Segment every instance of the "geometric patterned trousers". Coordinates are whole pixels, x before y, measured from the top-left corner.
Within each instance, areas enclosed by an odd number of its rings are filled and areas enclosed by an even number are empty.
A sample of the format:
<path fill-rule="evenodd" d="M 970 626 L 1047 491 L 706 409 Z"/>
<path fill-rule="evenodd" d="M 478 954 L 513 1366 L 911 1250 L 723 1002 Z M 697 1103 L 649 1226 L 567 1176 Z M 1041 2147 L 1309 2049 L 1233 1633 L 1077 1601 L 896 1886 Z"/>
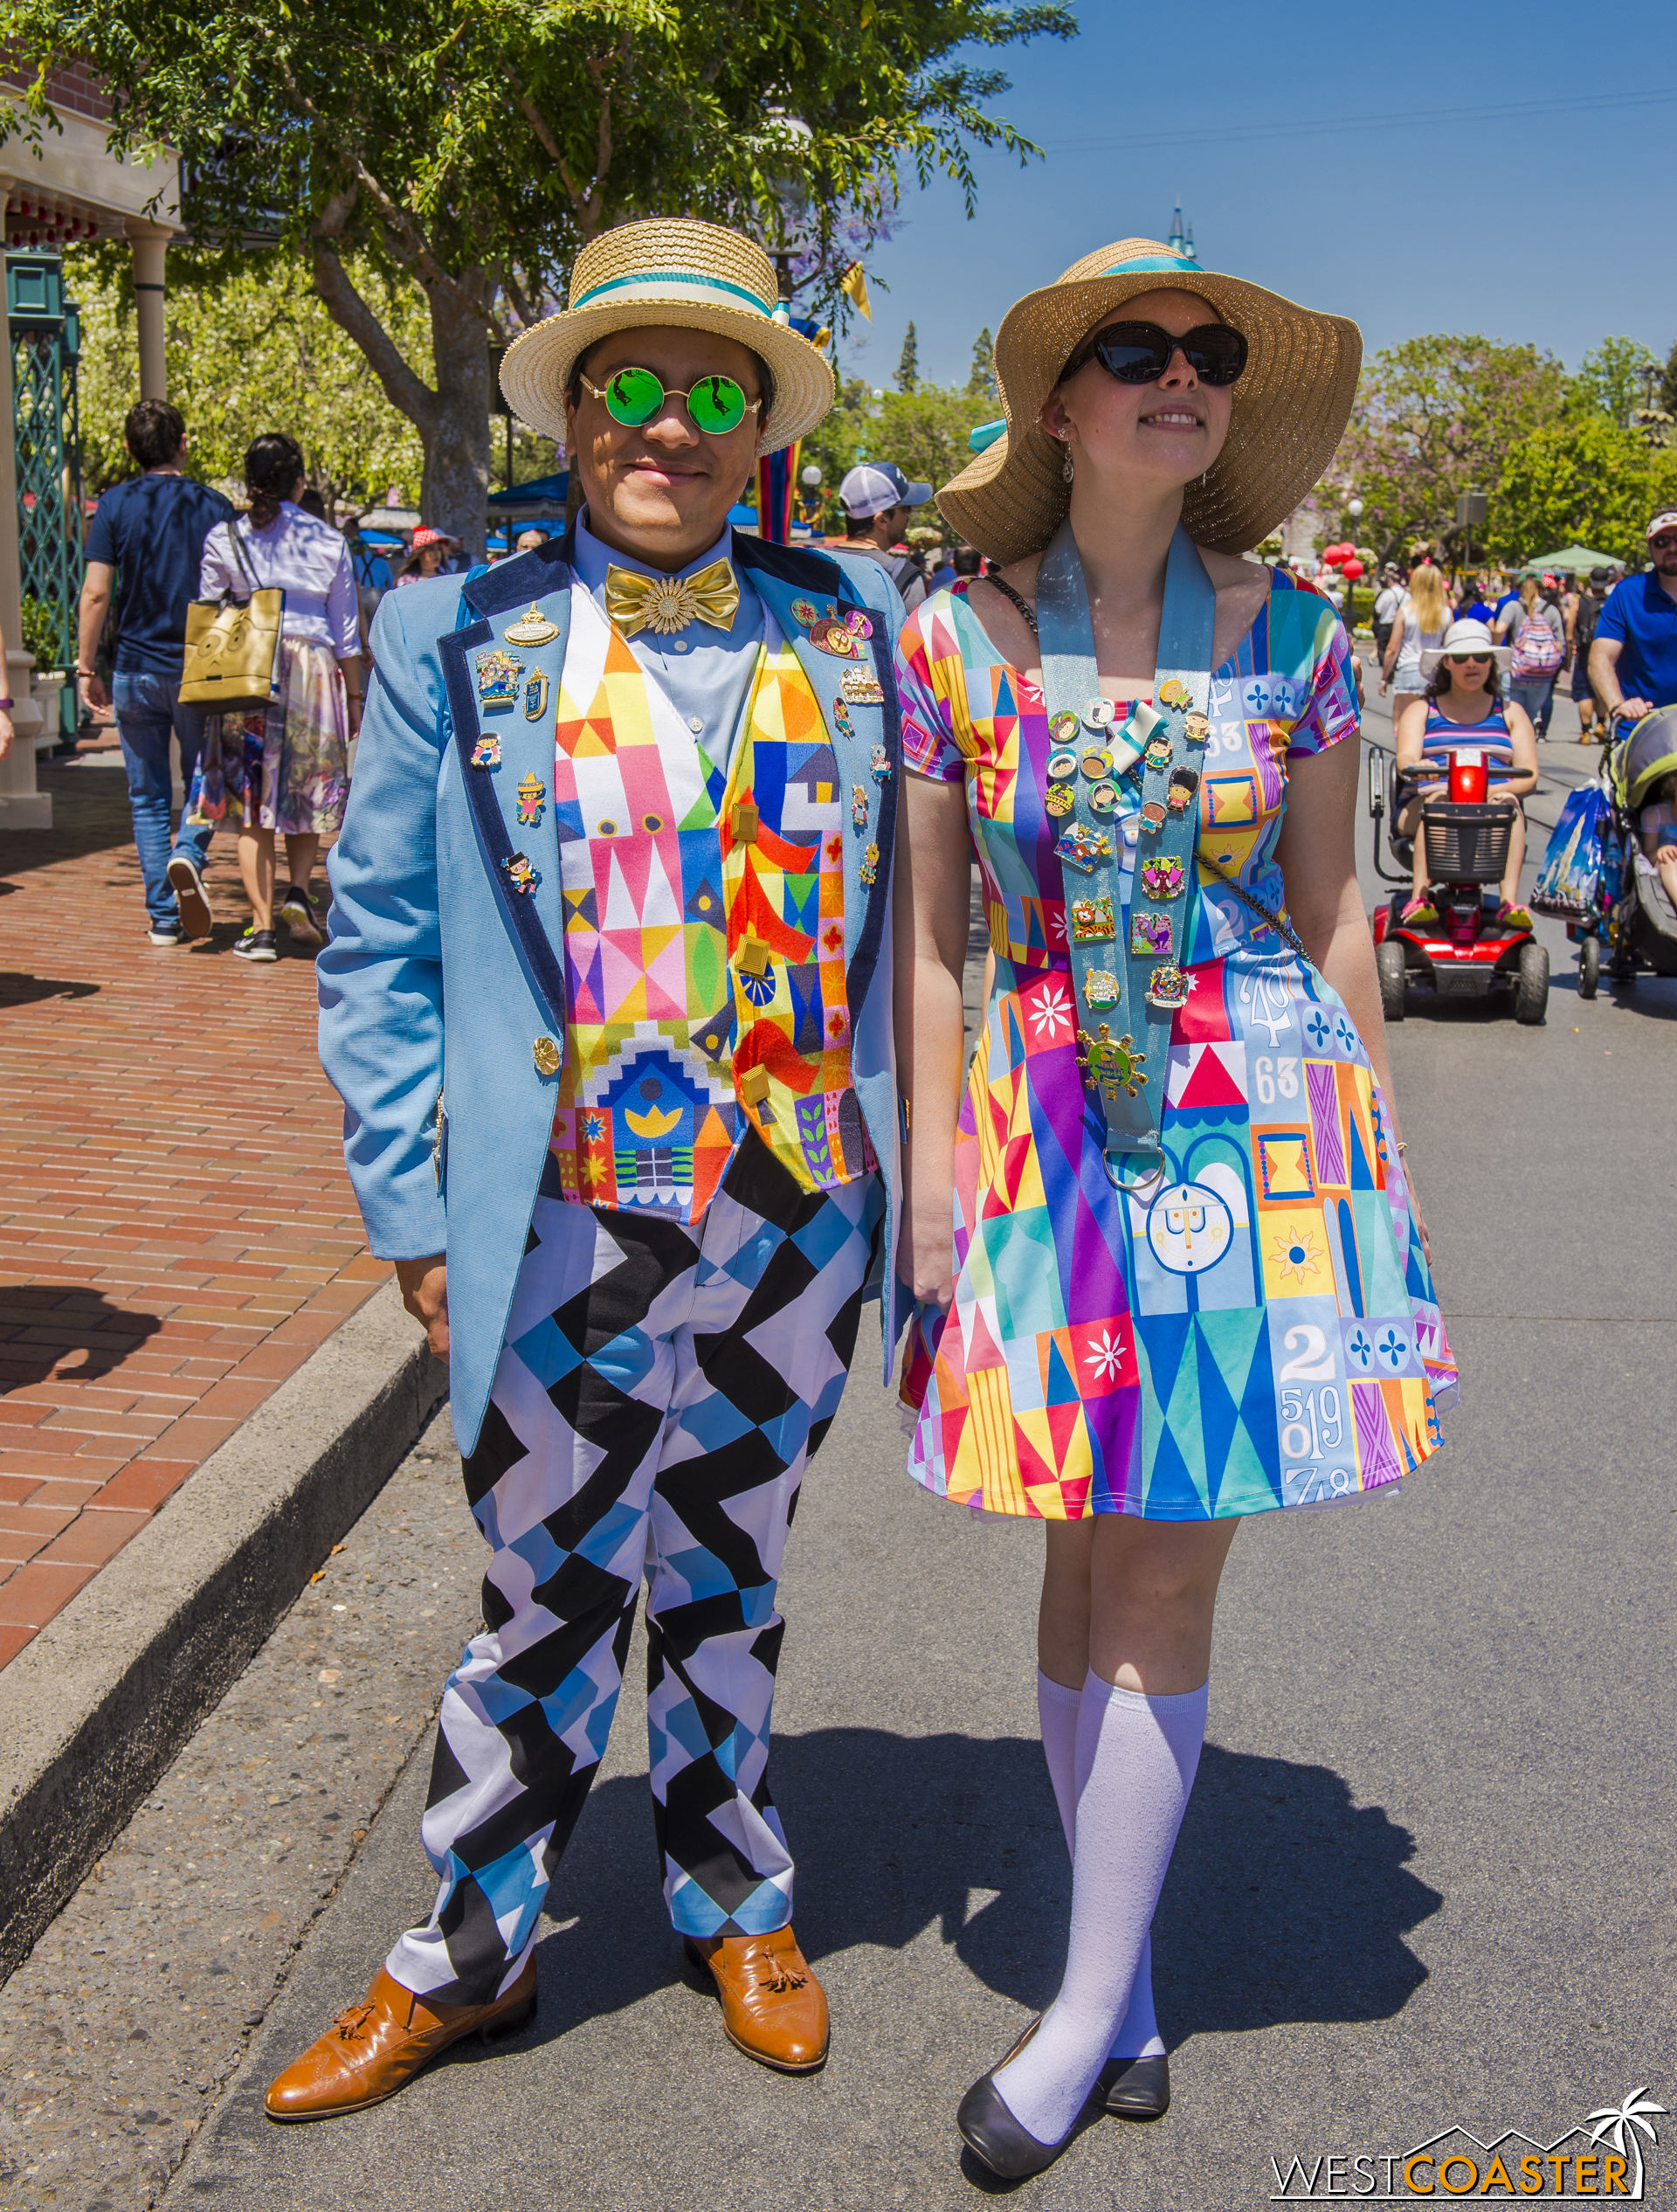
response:
<path fill-rule="evenodd" d="M 773 1932 L 790 1919 L 793 1865 L 766 1779 L 772 1698 L 783 1626 L 775 1601 L 785 1540 L 804 1470 L 838 1410 L 884 1199 L 876 1175 L 823 1192 L 804 1192 L 749 1131 L 696 1227 L 643 1213 L 566 1203 L 546 1182 L 537 1201 L 480 1442 L 464 1465 L 469 1504 L 491 1549 L 479 1634 L 445 1687 L 423 1839 L 440 1885 L 429 1922 L 399 1939 L 385 1964 L 399 1985 L 450 2003 L 485 2003 L 515 1980 L 535 1941 L 543 1899 L 607 1744 L 643 1573 L 647 1583 L 648 1723 L 655 1832 L 673 1925 L 693 1937 Z"/>

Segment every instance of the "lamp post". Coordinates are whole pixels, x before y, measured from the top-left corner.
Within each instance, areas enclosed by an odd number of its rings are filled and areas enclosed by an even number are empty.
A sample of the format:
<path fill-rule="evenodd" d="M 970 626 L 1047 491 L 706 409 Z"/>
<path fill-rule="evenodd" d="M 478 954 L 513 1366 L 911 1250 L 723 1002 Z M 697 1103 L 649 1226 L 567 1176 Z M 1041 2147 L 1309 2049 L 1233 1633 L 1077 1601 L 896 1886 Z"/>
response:
<path fill-rule="evenodd" d="M 1668 443 L 1672 420 L 1671 415 L 1654 404 L 1654 386 L 1663 373 L 1660 364 L 1652 361 L 1644 363 L 1639 373 L 1644 383 L 1644 405 L 1632 412 L 1631 425 L 1639 431 L 1645 442 L 1652 451 L 1660 449 Z"/>
<path fill-rule="evenodd" d="M 823 473 L 819 467 L 812 463 L 804 467 L 800 472 L 799 481 L 806 494 L 805 508 L 812 510 L 812 515 L 806 515 L 806 520 L 811 520 L 812 524 L 821 519 L 821 503 L 819 494 L 823 480 Z"/>
<path fill-rule="evenodd" d="M 1464 577 L 1472 566 L 1472 542 L 1474 527 L 1482 528 L 1488 516 L 1488 495 L 1481 492 L 1469 490 L 1457 496 L 1454 511 L 1456 525 L 1463 531 L 1466 558 L 1461 572 Z"/>

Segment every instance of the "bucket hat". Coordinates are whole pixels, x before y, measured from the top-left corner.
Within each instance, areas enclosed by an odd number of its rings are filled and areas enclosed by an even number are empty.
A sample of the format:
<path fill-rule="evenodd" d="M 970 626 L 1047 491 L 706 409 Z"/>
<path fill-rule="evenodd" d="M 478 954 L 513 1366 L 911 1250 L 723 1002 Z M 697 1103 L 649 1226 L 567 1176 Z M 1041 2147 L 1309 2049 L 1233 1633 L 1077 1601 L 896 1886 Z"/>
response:
<path fill-rule="evenodd" d="M 1442 660 L 1455 654 L 1478 653 L 1489 653 L 1501 674 L 1507 677 L 1512 656 L 1511 647 L 1494 645 L 1490 627 L 1478 619 L 1462 619 L 1450 624 L 1439 647 L 1422 650 L 1419 667 L 1423 677 L 1430 681 Z"/>
<path fill-rule="evenodd" d="M 393 573 L 399 576 L 416 564 L 425 547 L 440 544 L 450 556 L 462 550 L 463 541 L 430 525 L 421 524 L 414 531 L 408 548 L 391 560 Z"/>
<path fill-rule="evenodd" d="M 1197 543 L 1234 554 L 1250 550 L 1296 507 L 1328 467 L 1349 418 L 1362 359 L 1358 326 L 1344 318 L 1308 311 L 1248 280 L 1204 270 L 1157 241 L 1133 237 L 1097 250 L 1012 306 L 999 328 L 994 355 L 1006 427 L 939 495 L 939 508 L 963 536 L 1004 564 L 1044 548 L 1054 534 L 1070 503 L 1060 445 L 1036 420 L 1078 344 L 1140 294 L 1160 288 L 1194 292 L 1249 339 L 1249 363 L 1232 389 L 1229 438 L 1206 477 L 1186 487 L 1183 520 Z"/>
<path fill-rule="evenodd" d="M 647 325 L 705 329 L 737 341 L 760 356 L 773 377 L 775 398 L 756 450 L 760 456 L 787 447 L 816 426 L 831 410 L 835 392 L 832 369 L 813 344 L 790 328 L 772 263 L 759 246 L 735 231 L 696 220 L 655 218 L 628 223 L 602 234 L 582 250 L 573 266 L 567 308 L 523 333 L 509 348 L 501 364 L 500 387 L 516 415 L 534 429 L 562 441 L 566 434 L 564 395 L 577 358 L 600 339 L 620 330 Z"/>

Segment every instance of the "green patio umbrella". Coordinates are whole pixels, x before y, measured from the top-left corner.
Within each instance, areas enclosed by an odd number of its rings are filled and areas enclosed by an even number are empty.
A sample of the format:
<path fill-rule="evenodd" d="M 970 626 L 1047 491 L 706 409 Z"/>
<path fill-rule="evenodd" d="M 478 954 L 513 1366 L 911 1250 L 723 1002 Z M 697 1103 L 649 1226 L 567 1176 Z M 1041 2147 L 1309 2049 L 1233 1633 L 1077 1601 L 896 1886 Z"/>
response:
<path fill-rule="evenodd" d="M 1568 571 L 1586 576 L 1592 568 L 1613 566 L 1616 557 L 1575 544 L 1536 558 L 1523 566 L 1519 572 L 1522 575 Z"/>

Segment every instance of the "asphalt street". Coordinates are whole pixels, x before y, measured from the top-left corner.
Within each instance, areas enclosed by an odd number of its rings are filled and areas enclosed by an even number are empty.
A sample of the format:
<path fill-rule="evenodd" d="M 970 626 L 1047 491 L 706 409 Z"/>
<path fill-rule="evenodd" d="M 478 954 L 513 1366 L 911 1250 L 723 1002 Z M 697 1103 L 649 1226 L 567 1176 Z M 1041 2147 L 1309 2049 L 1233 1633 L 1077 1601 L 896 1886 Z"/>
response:
<path fill-rule="evenodd" d="M 1513 2126 L 1545 2142 L 1642 2085 L 1664 2106 L 1673 2097 L 1674 1864 L 1669 1739 L 1674 1493 L 1666 1360 L 1677 1308 L 1666 1237 L 1677 1177 L 1677 985 L 1648 979 L 1581 1004 L 1562 932 L 1546 926 L 1556 978 L 1544 1027 L 1471 1004 L 1422 1005 L 1391 1036 L 1396 1083 L 1464 1385 L 1446 1450 L 1403 1490 L 1328 1514 L 1264 1516 L 1241 1530 L 1224 1586 L 1204 1759 L 1154 1929 L 1158 2014 L 1173 2056 L 1174 2106 L 1151 2128 L 1099 2119 L 1019 2201 L 1063 2212 L 1266 2205 L 1292 2160 L 1391 2156 L 1456 2124 L 1485 2139 Z M 429 1748 L 421 1741 L 163 2200 L 247 2212 L 565 2207 L 565 2212 L 818 2212 L 964 2206 L 989 2185 L 961 2159 L 954 2108 L 1057 1984 L 1070 1877 L 1037 1739 L 1032 1668 L 1039 1531 L 976 1520 L 909 1483 L 894 1404 L 878 1388 L 878 1332 L 866 1324 L 843 1409 L 805 1486 L 781 1593 L 789 1627 L 776 1712 L 774 1788 L 799 1861 L 797 1926 L 832 2003 L 834 2053 L 819 2077 L 787 2080 L 754 2067 L 723 2042 L 714 2003 L 684 1980 L 659 1908 L 638 1693 L 626 1691 L 606 1762 L 549 1902 L 538 2022 L 506 2046 L 466 2046 L 373 2112 L 284 2131 L 260 2115 L 266 2081 L 363 1988 L 393 1932 L 425 1911 L 431 1885 L 417 1839 Z M 1677 2155 L 1650 2148 L 1646 2202 L 1677 2202 Z"/>

